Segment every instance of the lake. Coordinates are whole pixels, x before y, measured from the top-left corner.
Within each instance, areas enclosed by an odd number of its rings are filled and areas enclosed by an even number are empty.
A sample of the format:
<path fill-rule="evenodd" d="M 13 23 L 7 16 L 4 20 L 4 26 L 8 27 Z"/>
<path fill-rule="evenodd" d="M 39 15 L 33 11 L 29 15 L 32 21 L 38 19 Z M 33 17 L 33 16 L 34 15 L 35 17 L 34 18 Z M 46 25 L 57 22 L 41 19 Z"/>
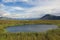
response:
<path fill-rule="evenodd" d="M 42 32 L 53 29 L 56 29 L 58 27 L 55 25 L 43 25 L 37 24 L 39 25 L 29 25 L 17 26 L 11 27 L 13 26 L 9 27 L 6 28 L 7 32 Z"/>

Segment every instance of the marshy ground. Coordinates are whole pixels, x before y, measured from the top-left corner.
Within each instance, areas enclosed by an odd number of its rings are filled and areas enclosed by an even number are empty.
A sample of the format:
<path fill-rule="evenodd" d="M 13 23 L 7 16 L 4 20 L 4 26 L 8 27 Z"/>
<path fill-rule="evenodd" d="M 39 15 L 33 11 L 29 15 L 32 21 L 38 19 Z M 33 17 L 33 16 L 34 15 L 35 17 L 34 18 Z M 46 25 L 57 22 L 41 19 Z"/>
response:
<path fill-rule="evenodd" d="M 0 20 L 0 40 L 60 40 L 60 20 Z M 46 32 L 24 32 L 14 33 L 6 32 L 8 31 L 4 29 L 11 26 L 18 26 L 25 25 L 29 25 L 30 24 L 45 24 L 49 25 L 47 24 L 52 25 L 57 25 L 59 27 L 57 29 L 49 30 Z"/>

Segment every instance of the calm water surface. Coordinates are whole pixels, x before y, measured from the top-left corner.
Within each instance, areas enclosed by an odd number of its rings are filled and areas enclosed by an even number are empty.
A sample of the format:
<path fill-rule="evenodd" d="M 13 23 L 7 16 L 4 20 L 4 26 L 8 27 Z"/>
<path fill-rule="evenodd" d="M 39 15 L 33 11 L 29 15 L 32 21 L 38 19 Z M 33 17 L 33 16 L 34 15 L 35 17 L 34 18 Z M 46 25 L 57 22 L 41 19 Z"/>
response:
<path fill-rule="evenodd" d="M 58 27 L 55 25 L 22 25 L 24 26 L 19 26 L 9 27 L 5 29 L 9 32 L 42 32 L 52 29 L 56 29 Z"/>

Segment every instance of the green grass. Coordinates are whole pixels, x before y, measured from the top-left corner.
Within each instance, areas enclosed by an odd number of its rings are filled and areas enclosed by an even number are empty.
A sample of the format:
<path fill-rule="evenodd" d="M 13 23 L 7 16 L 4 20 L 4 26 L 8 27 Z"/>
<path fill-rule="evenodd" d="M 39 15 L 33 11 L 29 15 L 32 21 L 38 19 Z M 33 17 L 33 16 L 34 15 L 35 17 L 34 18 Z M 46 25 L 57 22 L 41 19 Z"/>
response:
<path fill-rule="evenodd" d="M 0 40 L 60 40 L 60 20 L 23 20 L 25 21 L 19 20 L 0 20 Z M 46 24 L 57 25 L 58 27 L 58 28 L 53 30 L 49 30 L 46 32 L 34 32 L 36 33 L 32 32 L 25 32 L 13 33 L 8 33 L 7 30 L 4 29 L 11 26 L 19 26 L 24 25 L 28 25 L 29 24 Z"/>

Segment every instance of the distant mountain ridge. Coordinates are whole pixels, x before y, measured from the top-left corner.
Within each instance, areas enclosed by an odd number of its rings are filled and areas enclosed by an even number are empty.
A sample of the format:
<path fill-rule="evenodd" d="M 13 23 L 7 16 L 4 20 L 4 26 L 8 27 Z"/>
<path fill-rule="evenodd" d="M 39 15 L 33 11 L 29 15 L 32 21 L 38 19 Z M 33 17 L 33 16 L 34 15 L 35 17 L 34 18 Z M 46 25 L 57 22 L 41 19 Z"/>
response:
<path fill-rule="evenodd" d="M 0 20 L 60 20 L 60 16 L 50 15 L 52 14 L 47 14 L 42 17 L 40 18 L 31 18 L 27 19 L 23 18 L 25 19 L 16 18 L 12 18 L 4 17 L 0 17 Z"/>
<path fill-rule="evenodd" d="M 60 20 L 60 16 L 50 15 L 52 14 L 46 14 L 46 15 L 40 18 L 40 19 L 45 20 Z"/>
<path fill-rule="evenodd" d="M 0 20 L 38 20 L 40 18 L 28 18 L 26 19 L 27 18 L 22 19 L 24 18 L 12 18 L 4 17 L 0 17 Z"/>
<path fill-rule="evenodd" d="M 0 17 L 0 20 L 11 20 L 13 18 L 4 17 Z"/>

